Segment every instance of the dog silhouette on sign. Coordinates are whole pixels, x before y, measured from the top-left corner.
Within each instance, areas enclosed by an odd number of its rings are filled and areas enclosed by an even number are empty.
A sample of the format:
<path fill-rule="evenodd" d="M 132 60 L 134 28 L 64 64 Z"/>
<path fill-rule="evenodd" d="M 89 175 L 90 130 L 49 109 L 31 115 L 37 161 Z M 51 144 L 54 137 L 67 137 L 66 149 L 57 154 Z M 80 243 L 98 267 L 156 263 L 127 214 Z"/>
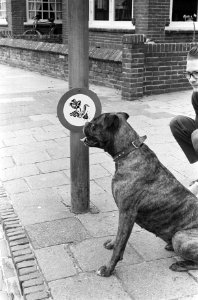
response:
<path fill-rule="evenodd" d="M 70 113 L 70 116 L 86 119 L 88 119 L 87 107 L 89 107 L 89 105 L 88 104 L 84 104 L 82 109 L 81 105 L 81 101 L 80 100 L 72 99 L 70 103 L 70 105 L 74 110 L 74 111 Z"/>

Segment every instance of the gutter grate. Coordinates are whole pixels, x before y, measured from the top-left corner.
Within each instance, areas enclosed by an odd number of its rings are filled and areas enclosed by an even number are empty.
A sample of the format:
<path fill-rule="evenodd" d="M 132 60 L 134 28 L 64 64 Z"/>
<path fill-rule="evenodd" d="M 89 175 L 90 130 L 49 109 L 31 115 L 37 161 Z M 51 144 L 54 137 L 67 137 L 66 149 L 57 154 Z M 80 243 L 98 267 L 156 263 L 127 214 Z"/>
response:
<path fill-rule="evenodd" d="M 10 202 L 5 190 L 3 186 L 0 186 L 0 222 L 2 225 L 5 236 L 8 244 L 12 259 L 17 275 L 22 294 L 25 300 L 36 299 L 52 299 L 50 291 L 46 281 L 40 269 L 33 249 L 29 241 L 28 236 L 18 217 L 18 216 L 15 212 L 13 207 Z"/>

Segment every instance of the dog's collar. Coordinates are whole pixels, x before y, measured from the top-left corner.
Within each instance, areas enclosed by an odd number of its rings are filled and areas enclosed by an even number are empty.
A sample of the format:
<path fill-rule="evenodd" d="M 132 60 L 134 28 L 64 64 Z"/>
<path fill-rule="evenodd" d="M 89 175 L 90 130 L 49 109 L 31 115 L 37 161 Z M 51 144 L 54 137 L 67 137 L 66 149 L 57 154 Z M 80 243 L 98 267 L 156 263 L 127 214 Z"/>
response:
<path fill-rule="evenodd" d="M 146 140 L 147 136 L 146 135 L 141 137 L 140 137 L 137 139 L 133 141 L 132 141 L 131 145 L 127 148 L 117 153 L 113 158 L 114 162 L 116 162 L 120 159 L 128 154 L 134 150 L 135 150 L 141 147 L 145 140 Z"/>

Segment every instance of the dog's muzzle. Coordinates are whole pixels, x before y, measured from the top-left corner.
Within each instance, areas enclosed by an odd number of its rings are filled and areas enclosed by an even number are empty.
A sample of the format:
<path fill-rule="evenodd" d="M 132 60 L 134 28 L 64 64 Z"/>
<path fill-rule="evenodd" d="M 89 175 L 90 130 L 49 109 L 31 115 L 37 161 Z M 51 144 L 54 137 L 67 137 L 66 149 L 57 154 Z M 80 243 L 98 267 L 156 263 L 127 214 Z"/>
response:
<path fill-rule="evenodd" d="M 90 135 L 89 132 L 89 131 L 91 124 L 90 122 L 86 122 L 83 129 L 83 132 L 85 136 L 84 138 L 80 139 L 86 146 L 91 147 L 97 147 L 98 145 L 98 141 L 95 137 Z"/>
<path fill-rule="evenodd" d="M 85 137 L 79 140 L 82 141 L 84 144 L 85 145 L 89 147 L 97 147 L 98 143 L 98 142 L 95 138 L 95 141 L 92 137 L 92 139 L 87 138 L 89 137 Z"/>

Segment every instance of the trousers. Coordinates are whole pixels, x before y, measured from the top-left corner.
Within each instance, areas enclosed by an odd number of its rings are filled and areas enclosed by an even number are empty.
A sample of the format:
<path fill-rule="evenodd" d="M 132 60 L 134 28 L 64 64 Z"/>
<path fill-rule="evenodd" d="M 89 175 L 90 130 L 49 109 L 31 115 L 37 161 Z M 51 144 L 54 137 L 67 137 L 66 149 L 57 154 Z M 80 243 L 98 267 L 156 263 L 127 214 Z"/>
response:
<path fill-rule="evenodd" d="M 173 135 L 175 139 L 183 151 L 186 156 L 188 160 L 191 164 L 197 162 L 198 160 L 198 151 L 196 152 L 195 148 L 194 148 L 191 135 L 197 128 L 198 130 L 198 124 L 192 118 L 180 115 L 173 118 L 170 123 L 170 128 Z M 197 134 L 197 138 L 198 140 L 198 136 Z"/>

